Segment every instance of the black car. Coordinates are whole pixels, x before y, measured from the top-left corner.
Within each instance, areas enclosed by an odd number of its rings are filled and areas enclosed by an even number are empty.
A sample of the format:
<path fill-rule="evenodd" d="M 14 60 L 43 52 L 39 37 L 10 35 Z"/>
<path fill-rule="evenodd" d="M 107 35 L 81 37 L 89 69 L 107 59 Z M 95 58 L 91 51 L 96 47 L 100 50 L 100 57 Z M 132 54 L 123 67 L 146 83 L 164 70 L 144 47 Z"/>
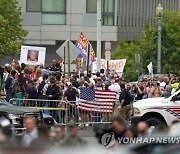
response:
<path fill-rule="evenodd" d="M 0 118 L 3 117 L 9 119 L 12 125 L 16 132 L 17 133 L 22 133 L 24 129 L 24 119 L 26 116 L 30 116 L 34 117 L 37 123 L 39 123 L 43 122 L 43 115 L 41 111 L 36 109 L 26 108 L 28 107 L 15 106 L 9 103 L 4 100 L 0 100 Z"/>

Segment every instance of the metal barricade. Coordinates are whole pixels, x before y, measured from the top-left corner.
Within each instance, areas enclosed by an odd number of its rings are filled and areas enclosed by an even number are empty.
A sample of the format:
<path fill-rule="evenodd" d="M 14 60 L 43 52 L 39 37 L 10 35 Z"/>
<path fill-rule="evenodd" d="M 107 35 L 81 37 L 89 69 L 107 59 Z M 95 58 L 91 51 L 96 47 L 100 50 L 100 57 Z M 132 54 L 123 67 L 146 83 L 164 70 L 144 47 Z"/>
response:
<path fill-rule="evenodd" d="M 87 125 L 90 124 L 98 124 L 111 123 L 113 117 L 114 111 L 115 102 L 109 101 L 111 102 L 103 101 L 85 101 L 79 100 L 81 101 L 71 101 L 67 102 L 67 118 L 68 122 L 72 119 L 76 121 L 78 125 L 79 124 Z"/>
<path fill-rule="evenodd" d="M 67 120 L 67 103 L 64 101 L 58 100 L 54 100 L 38 99 L 23 99 L 13 98 L 8 102 L 16 106 L 21 106 L 40 110 L 45 114 L 51 115 L 58 123 L 66 124 Z"/>
<path fill-rule="evenodd" d="M 102 124 L 111 123 L 113 117 L 118 115 L 114 112 L 118 112 L 119 115 L 119 111 L 115 111 L 116 109 L 117 102 L 115 100 L 114 102 L 110 101 L 88 101 L 84 100 L 74 101 L 69 101 L 67 102 L 59 100 L 53 100 L 33 99 L 22 99 L 14 98 L 9 101 L 12 105 L 28 107 L 30 108 L 42 110 L 44 114 L 45 113 L 51 115 L 58 123 L 62 123 L 64 125 L 68 124 L 71 120 L 75 120 L 77 124 L 89 125 L 90 124 Z"/>

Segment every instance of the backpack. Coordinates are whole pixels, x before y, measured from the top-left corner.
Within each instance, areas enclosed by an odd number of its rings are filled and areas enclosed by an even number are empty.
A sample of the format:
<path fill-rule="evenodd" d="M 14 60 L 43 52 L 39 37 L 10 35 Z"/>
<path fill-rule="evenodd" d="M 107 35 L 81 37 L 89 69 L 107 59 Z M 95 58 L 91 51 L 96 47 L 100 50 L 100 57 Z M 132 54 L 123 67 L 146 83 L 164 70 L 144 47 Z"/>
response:
<path fill-rule="evenodd" d="M 11 84 L 10 87 L 10 92 L 13 93 L 17 93 L 19 84 L 17 79 L 12 78 Z"/>

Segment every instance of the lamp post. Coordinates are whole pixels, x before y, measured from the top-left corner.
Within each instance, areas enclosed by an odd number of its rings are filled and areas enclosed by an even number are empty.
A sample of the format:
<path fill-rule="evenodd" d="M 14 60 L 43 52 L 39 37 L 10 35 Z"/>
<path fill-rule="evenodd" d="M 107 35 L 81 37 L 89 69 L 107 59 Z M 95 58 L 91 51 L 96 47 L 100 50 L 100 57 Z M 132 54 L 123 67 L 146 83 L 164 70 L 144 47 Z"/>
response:
<path fill-rule="evenodd" d="M 163 8 L 161 5 L 162 4 L 158 4 L 157 8 L 156 9 L 156 14 L 158 17 L 158 46 L 157 61 L 157 73 L 159 73 L 160 75 L 161 71 L 161 34 L 162 30 L 161 23 L 162 16 Z"/>
<path fill-rule="evenodd" d="M 101 13 L 102 15 L 101 10 L 101 0 L 97 0 L 97 71 L 100 71 L 101 65 Z"/>

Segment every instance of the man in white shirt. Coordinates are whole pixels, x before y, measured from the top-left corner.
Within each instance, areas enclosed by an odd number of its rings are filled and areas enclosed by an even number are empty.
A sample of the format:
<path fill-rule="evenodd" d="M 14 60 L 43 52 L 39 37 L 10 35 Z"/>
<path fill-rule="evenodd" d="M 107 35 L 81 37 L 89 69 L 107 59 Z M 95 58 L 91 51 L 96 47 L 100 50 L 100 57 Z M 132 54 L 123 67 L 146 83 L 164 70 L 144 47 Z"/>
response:
<path fill-rule="evenodd" d="M 158 80 L 159 79 L 160 86 L 163 91 L 166 85 L 166 83 L 164 81 L 164 77 L 163 76 L 159 76 Z"/>
<path fill-rule="evenodd" d="M 115 80 L 115 83 L 109 86 L 109 90 L 114 91 L 117 93 L 116 97 L 118 101 L 119 97 L 119 93 L 121 92 L 121 90 L 120 86 L 118 82 L 119 82 L 119 79 L 117 77 Z"/>
<path fill-rule="evenodd" d="M 36 140 L 38 137 L 38 132 L 36 127 L 36 123 L 35 118 L 34 120 L 31 116 L 27 116 L 29 117 L 26 117 L 24 122 L 25 124 L 26 131 L 24 135 L 23 134 L 23 138 L 22 142 L 23 140 L 23 145 L 26 146 L 31 146 L 32 142 Z"/>
<path fill-rule="evenodd" d="M 114 91 L 118 93 L 119 93 L 121 89 L 120 90 L 120 86 L 118 82 L 119 82 L 119 79 L 117 77 L 115 80 L 115 83 L 109 86 L 109 90 Z"/>

